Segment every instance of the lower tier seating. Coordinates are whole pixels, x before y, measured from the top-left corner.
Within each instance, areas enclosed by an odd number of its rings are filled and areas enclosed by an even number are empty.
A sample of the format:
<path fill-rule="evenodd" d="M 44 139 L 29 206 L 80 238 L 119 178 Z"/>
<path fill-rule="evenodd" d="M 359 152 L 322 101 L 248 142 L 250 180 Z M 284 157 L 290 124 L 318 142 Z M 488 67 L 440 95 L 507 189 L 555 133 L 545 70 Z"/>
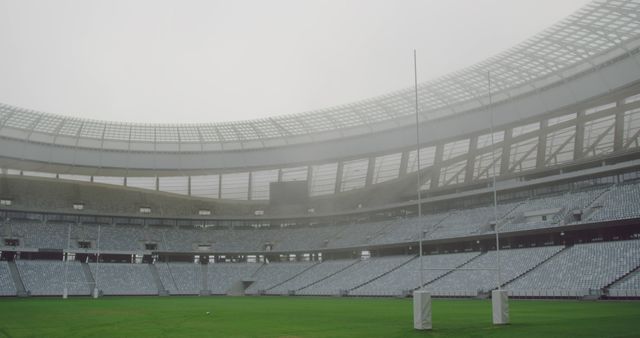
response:
<path fill-rule="evenodd" d="M 90 295 L 93 279 L 97 287 L 106 295 L 157 295 L 161 289 L 172 295 L 208 293 L 221 295 L 232 293 L 284 295 L 289 294 L 306 295 L 395 296 L 407 295 L 422 285 L 435 296 L 473 296 L 490 291 L 497 287 L 496 267 L 498 256 L 497 251 L 429 254 L 422 257 L 407 255 L 376 257 L 365 259 L 327 260 L 320 262 L 236 263 L 212 263 L 204 265 L 193 263 L 170 263 L 158 262 L 153 265 L 121 263 L 89 263 L 36 260 L 16 260 L 20 283 L 33 295 L 62 295 L 65 284 L 70 295 Z M 611 297 L 638 297 L 640 288 L 640 239 L 608 242 L 598 242 L 568 246 L 548 246 L 501 250 L 499 255 L 501 285 L 513 296 L 554 297 L 580 297 L 588 295 L 609 293 Z M 0 296 L 16 296 L 15 276 L 7 262 L 0 262 Z M 159 278 L 153 279 L 154 267 Z"/>

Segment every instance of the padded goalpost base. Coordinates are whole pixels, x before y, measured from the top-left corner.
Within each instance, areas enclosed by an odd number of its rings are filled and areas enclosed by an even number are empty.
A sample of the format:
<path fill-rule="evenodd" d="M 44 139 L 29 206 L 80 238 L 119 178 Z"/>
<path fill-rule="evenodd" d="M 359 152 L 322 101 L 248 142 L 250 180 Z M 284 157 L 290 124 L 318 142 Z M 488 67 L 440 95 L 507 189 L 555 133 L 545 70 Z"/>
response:
<path fill-rule="evenodd" d="M 432 317 L 431 300 L 431 296 L 429 292 L 421 290 L 413 291 L 413 309 L 414 329 L 419 330 L 432 330 Z"/>
<path fill-rule="evenodd" d="M 492 301 L 493 323 L 495 325 L 503 325 L 509 323 L 509 310 L 508 295 L 507 290 L 492 290 Z"/>
<path fill-rule="evenodd" d="M 96 299 L 99 297 L 99 290 L 96 288 L 94 288 L 92 293 L 92 297 Z"/>

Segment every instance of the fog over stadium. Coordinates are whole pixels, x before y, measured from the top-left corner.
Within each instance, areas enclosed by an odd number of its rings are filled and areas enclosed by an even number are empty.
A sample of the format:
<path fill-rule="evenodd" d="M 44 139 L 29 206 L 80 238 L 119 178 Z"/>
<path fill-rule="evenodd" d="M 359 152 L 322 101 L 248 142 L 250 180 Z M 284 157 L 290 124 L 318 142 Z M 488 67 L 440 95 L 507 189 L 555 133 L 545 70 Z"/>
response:
<path fill-rule="evenodd" d="M 0 1 L 0 337 L 433 337 L 636 337 L 640 297 L 640 0 L 308 1 Z"/>
<path fill-rule="evenodd" d="M 557 22 L 588 2 L 584 0 L 521 0 L 407 1 L 209 1 L 91 1 L 1 0 L 0 5 L 0 93 L 0 102 L 31 109 L 70 116 L 113 121 L 174 123 L 233 121 L 304 112 L 357 101 L 411 86 L 413 79 L 412 51 L 417 48 L 419 79 L 425 81 L 473 64 L 517 44 Z"/>

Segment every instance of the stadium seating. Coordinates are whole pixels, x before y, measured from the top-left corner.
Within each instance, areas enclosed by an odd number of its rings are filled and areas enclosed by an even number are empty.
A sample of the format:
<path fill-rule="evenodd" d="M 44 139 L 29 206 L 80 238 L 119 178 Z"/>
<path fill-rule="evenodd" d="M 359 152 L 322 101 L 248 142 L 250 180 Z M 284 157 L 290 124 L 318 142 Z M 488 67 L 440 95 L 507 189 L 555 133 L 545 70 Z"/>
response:
<path fill-rule="evenodd" d="M 85 250 L 90 253 L 98 247 L 100 251 L 127 255 L 149 253 L 144 244 L 155 243 L 158 251 L 175 252 L 199 252 L 199 246 L 206 245 L 208 251 L 244 254 L 248 252 L 297 252 L 354 248 L 355 253 L 370 246 L 410 243 L 419 239 L 421 232 L 427 241 L 493 233 L 494 211 L 492 206 L 484 205 L 470 208 L 427 213 L 420 218 L 413 217 L 345 224 L 260 228 L 199 228 L 134 224 L 79 224 L 61 219 L 57 221 L 4 220 L 0 221 L 0 239 L 18 239 L 20 248 L 58 250 L 68 248 L 83 252 L 79 242 L 91 242 L 92 248 Z M 380 296 L 405 295 L 420 286 L 420 259 L 413 255 L 375 257 L 363 260 L 346 259 L 317 262 L 221 263 L 203 265 L 191 263 L 155 263 L 158 279 L 154 278 L 147 264 L 115 263 L 88 264 L 100 290 L 107 295 L 155 295 L 164 289 L 173 295 L 206 293 L 225 294 L 244 280 L 247 294 L 275 294 Z M 626 276 L 640 265 L 640 240 L 576 244 L 566 248 L 558 246 L 503 250 L 501 256 L 501 279 L 511 295 L 532 297 L 577 297 L 605 290 L 613 297 L 634 297 L 639 288 L 637 271 Z M 501 202 L 498 207 L 500 232 L 528 230 L 565 225 L 640 218 L 640 181 L 630 181 L 611 185 L 600 185 L 582 189 Z M 490 251 L 485 253 L 474 252 L 433 254 L 422 257 L 425 287 L 438 296 L 471 296 L 494 289 L 496 283 L 495 270 L 496 252 Z M 88 295 L 91 283 L 80 262 L 45 261 L 17 260 L 17 267 L 26 290 L 34 295 L 61 295 L 66 275 L 69 295 Z M 15 295 L 17 291 L 6 262 L 0 262 L 0 295 Z M 570 217 L 573 210 L 580 210 L 583 215 L 582 221 Z M 547 217 L 540 219 L 535 218 L 544 212 Z"/>
<path fill-rule="evenodd" d="M 264 240 L 273 244 L 273 250 L 290 251 L 308 250 L 310 248 L 323 248 L 328 247 L 330 239 L 335 237 L 343 228 L 340 226 L 327 225 L 323 226 L 318 226 L 295 228 L 290 229 L 286 228 L 266 231 Z"/>
<path fill-rule="evenodd" d="M 232 287 L 234 283 L 239 283 L 245 280 L 251 280 L 253 275 L 260 266 L 260 264 L 254 263 L 219 263 L 215 264 L 208 264 L 207 267 L 208 288 L 211 293 L 222 295 L 227 294 Z"/>
<path fill-rule="evenodd" d="M 631 182 L 614 186 L 602 200 L 599 205 L 595 206 L 596 210 L 589 216 L 589 221 L 601 221 L 616 220 L 640 217 L 640 208 L 637 207 L 640 205 L 640 184 L 637 182 Z"/>
<path fill-rule="evenodd" d="M 21 246 L 29 248 L 37 248 L 60 249 L 67 247 L 68 237 L 68 224 L 46 223 L 22 222 L 18 224 L 12 224 L 11 229 L 11 236 L 20 239 Z"/>
<path fill-rule="evenodd" d="M 300 295 L 403 296 L 420 287 L 420 257 L 403 255 L 351 260 L 326 260 L 322 262 L 277 262 L 265 264 L 249 263 L 213 263 L 205 265 L 190 263 L 154 263 L 162 286 L 156 285 L 149 264 L 115 263 L 92 263 L 88 265 L 98 287 L 106 295 L 157 295 L 159 290 L 164 289 L 171 295 L 198 294 L 205 288 L 213 294 L 228 294 L 232 289 L 249 285 L 245 293 L 253 295 L 262 294 L 282 295 L 294 293 Z M 580 244 L 568 247 L 554 246 L 500 250 L 501 281 L 512 296 L 540 297 L 581 297 L 594 292 L 599 295 L 608 286 L 610 297 L 634 297 L 640 289 L 640 240 Z M 481 292 L 486 293 L 496 287 L 496 251 L 474 252 L 433 254 L 422 257 L 424 287 L 437 296 L 474 296 Z M 85 276 L 81 262 L 16 260 L 16 264 L 25 287 L 33 295 L 62 295 L 66 273 L 67 286 L 70 295 L 90 295 L 90 283 Z M 0 262 L 0 295 L 15 295 L 16 291 L 7 262 Z"/>
<path fill-rule="evenodd" d="M 456 291 L 461 292 L 466 295 L 473 295 L 483 292 L 487 292 L 497 287 L 497 259 L 498 255 L 496 251 L 490 251 L 476 257 L 466 264 L 462 265 L 459 270 L 455 270 L 439 279 L 427 285 L 426 289 L 431 291 L 433 295 L 446 295 Z M 504 250 L 500 251 L 500 267 L 501 285 L 525 273 L 562 249 L 564 247 L 558 246 L 547 247 Z"/>
<path fill-rule="evenodd" d="M 193 263 L 165 263 L 157 262 L 155 265 L 164 288 L 169 294 L 176 295 L 197 295 L 202 290 L 201 277 L 201 269 L 200 265 Z"/>
<path fill-rule="evenodd" d="M 268 250 L 284 252 L 308 250 L 365 247 L 375 245 L 398 244 L 417 241 L 422 233 L 425 240 L 434 240 L 492 234 L 494 221 L 493 206 L 486 206 L 424 214 L 420 219 L 415 217 L 399 218 L 383 221 L 365 221 L 361 223 L 283 228 L 250 229 L 190 228 L 185 227 L 123 224 L 110 225 L 80 224 L 60 222 L 6 221 L 0 223 L 0 238 L 17 238 L 20 242 L 20 247 L 57 249 L 70 248 L 79 249 L 78 241 L 88 241 L 103 251 L 138 253 L 145 250 L 145 243 L 156 243 L 158 251 L 181 252 L 196 252 L 201 244 L 216 252 L 235 253 L 258 252 Z M 504 202 L 498 205 L 498 225 L 501 232 L 521 231 L 565 225 L 635 218 L 640 218 L 640 212 L 637 206 L 640 202 L 640 182 L 633 181 L 610 186 L 600 186 L 552 195 L 544 195 L 518 201 Z M 545 220 L 527 216 L 538 212 L 549 212 Z M 580 210 L 584 216 L 580 221 L 570 217 L 573 210 Z"/>
<path fill-rule="evenodd" d="M 501 225 L 500 231 L 505 232 L 511 231 L 526 230 L 562 225 L 568 215 L 575 210 L 585 211 L 597 198 L 607 191 L 607 188 L 599 187 L 601 188 L 593 188 L 582 191 L 570 192 L 557 195 L 541 196 L 527 200 L 519 205 L 516 209 L 511 212 L 511 216 L 508 221 Z M 528 213 L 545 210 L 550 211 L 557 210 L 552 214 L 547 216 L 547 220 L 529 221 L 523 216 Z M 568 223 L 577 223 L 577 221 L 572 221 Z"/>
<path fill-rule="evenodd" d="M 18 260 L 16 263 L 25 287 L 33 295 L 51 296 L 63 294 L 63 290 L 66 284 L 69 295 L 90 295 L 90 288 L 83 273 L 80 262 L 44 261 Z"/>
<path fill-rule="evenodd" d="M 369 296 L 400 296 L 420 287 L 420 282 L 421 278 L 420 273 L 420 258 L 416 258 L 396 269 L 353 290 L 350 294 L 354 295 Z M 440 254 L 422 256 L 422 261 L 423 273 L 422 278 L 425 284 L 434 280 L 447 273 L 478 255 L 478 252 L 464 253 Z"/>
<path fill-rule="evenodd" d="M 328 239 L 327 248 L 343 248 L 363 246 L 370 244 L 373 240 L 382 234 L 385 228 L 394 224 L 390 221 L 384 222 L 371 222 L 342 226 L 340 231 L 333 237 Z"/>
<path fill-rule="evenodd" d="M 313 284 L 301 290 L 297 293 L 307 295 L 334 295 L 345 294 L 349 291 L 400 266 L 414 257 L 410 256 L 387 256 L 389 257 L 372 258 L 358 261 L 356 264 L 352 264 L 318 283 Z"/>
<path fill-rule="evenodd" d="M 7 261 L 0 261 L 0 296 L 16 296 L 16 288 L 13 280 L 11 276 Z"/>
<path fill-rule="evenodd" d="M 158 289 L 154 281 L 149 268 L 147 264 L 106 263 L 94 264 L 90 264 L 91 271 L 94 277 L 96 283 L 96 287 L 106 295 L 158 295 Z"/>
<path fill-rule="evenodd" d="M 600 242 L 576 245 L 566 249 L 526 274 L 506 285 L 507 289 L 519 292 L 520 295 L 537 296 L 556 296 L 556 292 L 572 292 L 579 295 L 586 295 L 592 290 L 600 290 L 628 273 L 640 265 L 640 240 L 627 240 L 629 241 Z"/>
<path fill-rule="evenodd" d="M 301 273 L 315 264 L 315 262 L 285 262 L 283 263 L 274 263 L 264 264 L 253 277 L 255 281 L 246 291 L 247 294 L 259 294 L 260 292 L 268 290 L 278 285 L 283 283 Z"/>
<path fill-rule="evenodd" d="M 358 260 L 326 260 L 319 264 L 317 264 L 306 270 L 302 273 L 287 281 L 271 289 L 267 290 L 267 294 L 285 295 L 291 292 L 297 292 L 302 289 L 313 285 L 358 262 Z M 312 294 L 307 292 L 302 292 L 299 294 Z"/>
<path fill-rule="evenodd" d="M 636 269 L 636 270 L 618 281 L 611 286 L 608 291 L 610 297 L 640 297 L 640 270 Z"/>
<path fill-rule="evenodd" d="M 614 284 L 610 289 L 611 290 L 640 290 L 640 271 L 636 271 L 629 275 L 625 278 Z"/>
<path fill-rule="evenodd" d="M 481 234 L 490 231 L 490 224 L 495 223 L 494 206 L 487 206 L 463 210 L 454 211 L 447 217 L 442 220 L 430 233 L 426 234 L 425 239 L 433 239 L 461 237 Z M 518 205 L 515 203 L 510 203 L 506 204 L 499 204 L 497 210 L 497 217 L 500 219 L 504 217 Z"/>
<path fill-rule="evenodd" d="M 419 238 L 421 233 L 431 233 L 437 224 L 438 224 L 450 214 L 448 213 L 437 213 L 439 214 L 425 215 L 419 219 L 416 217 L 393 220 L 390 225 L 381 230 L 380 235 L 372 240 L 372 244 L 386 244 L 408 242 L 417 241 Z"/>

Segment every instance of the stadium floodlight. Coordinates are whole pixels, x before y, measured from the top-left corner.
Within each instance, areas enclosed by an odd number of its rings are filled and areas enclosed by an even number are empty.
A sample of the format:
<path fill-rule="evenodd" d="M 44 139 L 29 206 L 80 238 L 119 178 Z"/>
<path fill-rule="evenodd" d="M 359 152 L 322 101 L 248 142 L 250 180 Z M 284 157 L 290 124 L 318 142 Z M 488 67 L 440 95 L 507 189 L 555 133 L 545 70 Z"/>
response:
<path fill-rule="evenodd" d="M 509 323 L 509 307 L 507 290 L 503 290 L 501 287 L 502 282 L 500 265 L 500 254 L 499 231 L 497 204 L 496 170 L 494 130 L 494 113 L 492 107 L 491 84 L 491 75 L 488 70 L 487 74 L 488 100 L 488 107 L 490 118 L 491 152 L 493 200 L 494 229 L 496 244 L 496 273 L 497 289 L 492 291 L 492 320 L 494 325 L 501 325 Z"/>
<path fill-rule="evenodd" d="M 420 135 L 419 122 L 418 95 L 417 62 L 416 51 L 414 48 L 414 77 L 415 99 L 416 138 L 417 184 L 418 221 L 420 232 L 418 239 L 419 240 L 420 280 L 420 288 L 413 293 L 413 307 L 414 329 L 421 330 L 428 330 L 432 329 L 431 302 L 431 296 L 429 292 L 424 289 L 423 247 L 423 238 L 424 232 L 420 223 L 422 218 L 421 197 L 421 188 L 422 184 L 421 180 L 420 153 Z"/>

